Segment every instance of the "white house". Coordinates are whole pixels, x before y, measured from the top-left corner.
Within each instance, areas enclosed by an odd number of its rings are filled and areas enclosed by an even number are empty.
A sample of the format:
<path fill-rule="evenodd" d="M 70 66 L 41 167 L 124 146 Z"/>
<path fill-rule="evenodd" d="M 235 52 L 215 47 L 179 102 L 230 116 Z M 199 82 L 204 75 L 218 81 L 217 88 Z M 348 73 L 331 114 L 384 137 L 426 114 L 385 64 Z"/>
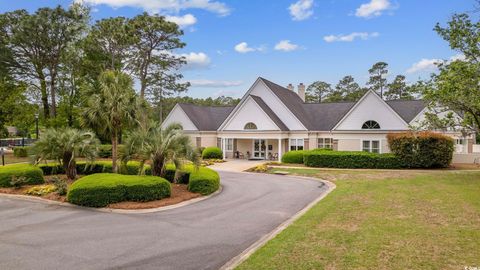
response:
<path fill-rule="evenodd" d="M 425 103 L 421 100 L 403 100 L 385 101 L 372 91 L 368 91 L 358 102 L 312 103 L 305 103 L 305 86 L 300 83 L 297 94 L 291 85 L 286 88 L 260 77 L 254 83 L 243 97 L 238 105 L 229 107 L 211 107 L 186 104 L 177 104 L 163 122 L 163 126 L 176 122 L 181 123 L 186 134 L 189 134 L 197 147 L 219 146 L 227 157 L 242 157 L 254 159 L 279 159 L 286 151 L 319 148 L 330 148 L 341 151 L 365 151 L 383 153 L 390 152 L 386 138 L 387 133 L 410 130 L 413 125 L 423 119 L 423 114 L 427 111 Z M 474 137 L 463 138 L 461 132 L 444 132 L 455 139 L 458 144 L 464 144 L 458 149 L 466 153 L 472 151 Z"/>

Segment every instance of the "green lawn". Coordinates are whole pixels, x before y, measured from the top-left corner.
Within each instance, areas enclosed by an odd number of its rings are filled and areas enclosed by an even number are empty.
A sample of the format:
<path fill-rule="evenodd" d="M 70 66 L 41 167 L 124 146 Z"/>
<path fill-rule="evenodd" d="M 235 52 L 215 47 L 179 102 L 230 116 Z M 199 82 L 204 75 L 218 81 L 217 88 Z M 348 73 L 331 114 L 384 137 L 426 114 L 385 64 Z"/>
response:
<path fill-rule="evenodd" d="M 293 169 L 280 169 L 295 174 L 329 179 L 337 185 L 336 189 L 293 224 L 255 253 L 245 262 L 237 269 L 462 269 L 466 266 L 480 266 L 480 172 L 456 171 L 365 171 Z"/>

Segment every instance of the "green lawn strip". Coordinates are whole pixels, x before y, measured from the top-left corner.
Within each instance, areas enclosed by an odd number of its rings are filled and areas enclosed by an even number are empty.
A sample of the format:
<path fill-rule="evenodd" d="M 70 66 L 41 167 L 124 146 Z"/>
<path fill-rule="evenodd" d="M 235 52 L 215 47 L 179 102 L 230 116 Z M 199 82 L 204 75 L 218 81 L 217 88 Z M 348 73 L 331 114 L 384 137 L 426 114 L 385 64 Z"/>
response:
<path fill-rule="evenodd" d="M 292 174 L 296 174 L 321 177 L 328 173 L 346 179 L 335 181 L 337 188 L 284 231 L 251 256 L 239 269 L 461 269 L 465 266 L 480 266 L 478 252 L 480 248 L 480 172 L 429 171 L 411 174 L 407 171 L 390 175 L 384 172 L 372 171 L 359 173 L 355 171 L 316 171 L 297 169 L 285 169 Z"/>

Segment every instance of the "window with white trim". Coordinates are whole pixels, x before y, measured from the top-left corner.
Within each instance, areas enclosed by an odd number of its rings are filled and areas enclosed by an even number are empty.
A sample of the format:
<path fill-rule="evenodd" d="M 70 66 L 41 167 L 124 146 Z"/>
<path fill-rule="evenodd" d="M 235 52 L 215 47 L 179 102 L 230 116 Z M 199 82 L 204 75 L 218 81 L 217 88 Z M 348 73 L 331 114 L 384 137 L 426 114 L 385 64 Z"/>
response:
<path fill-rule="evenodd" d="M 301 150 L 305 149 L 304 148 L 304 139 L 290 139 L 290 151 Z"/>
<path fill-rule="evenodd" d="M 318 142 L 317 146 L 318 148 L 329 149 L 333 149 L 333 138 L 318 138 Z"/>
<path fill-rule="evenodd" d="M 226 151 L 233 151 L 233 140 L 235 139 L 231 138 L 227 138 L 229 139 L 226 139 Z"/>
<path fill-rule="evenodd" d="M 362 151 L 374 153 L 380 153 L 380 141 L 378 140 L 363 140 L 362 143 Z"/>
<path fill-rule="evenodd" d="M 380 126 L 378 122 L 372 120 L 368 120 L 370 121 L 366 121 L 362 126 L 362 129 L 380 129 Z"/>

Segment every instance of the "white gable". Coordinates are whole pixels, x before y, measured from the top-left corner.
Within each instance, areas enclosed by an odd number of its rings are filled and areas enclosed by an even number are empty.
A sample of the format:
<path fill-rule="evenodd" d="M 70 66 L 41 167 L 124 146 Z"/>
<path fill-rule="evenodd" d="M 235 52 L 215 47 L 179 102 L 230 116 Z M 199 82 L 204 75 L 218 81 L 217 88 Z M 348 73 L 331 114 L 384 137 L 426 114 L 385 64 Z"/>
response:
<path fill-rule="evenodd" d="M 252 98 L 248 97 L 240 106 L 233 116 L 229 119 L 224 128 L 224 130 L 244 130 L 245 125 L 250 122 L 254 123 L 257 127 L 258 130 L 280 130 L 276 125 L 270 118 Z"/>
<path fill-rule="evenodd" d="M 187 115 L 179 105 L 177 104 L 172 110 L 162 124 L 162 127 L 165 127 L 172 123 L 179 123 L 183 126 L 183 130 L 198 130 L 197 128 Z"/>
<path fill-rule="evenodd" d="M 432 110 L 427 107 L 425 107 L 410 123 L 411 126 L 417 128 L 424 128 L 422 126 L 426 120 L 426 113 L 436 113 L 439 119 L 441 119 L 445 118 L 451 113 L 453 113 L 453 119 L 454 117 L 456 123 L 461 123 L 462 119 L 458 114 L 453 111 L 449 110 L 442 109 L 441 107 L 438 107 L 433 110 Z M 452 128 L 448 128 L 448 130 L 452 131 Z M 460 126 L 457 127 L 460 128 Z"/>
<path fill-rule="evenodd" d="M 387 104 L 377 95 L 370 90 L 344 117 L 337 125 L 334 129 L 337 130 L 361 130 L 364 122 L 371 120 L 378 122 L 380 126 L 380 130 L 405 130 L 409 128 L 406 122 Z"/>
<path fill-rule="evenodd" d="M 265 84 L 257 79 L 257 83 L 253 87 L 250 94 L 261 97 L 263 100 L 271 109 L 282 121 L 290 130 L 304 130 L 306 129 L 303 125 L 295 116 Z"/>

